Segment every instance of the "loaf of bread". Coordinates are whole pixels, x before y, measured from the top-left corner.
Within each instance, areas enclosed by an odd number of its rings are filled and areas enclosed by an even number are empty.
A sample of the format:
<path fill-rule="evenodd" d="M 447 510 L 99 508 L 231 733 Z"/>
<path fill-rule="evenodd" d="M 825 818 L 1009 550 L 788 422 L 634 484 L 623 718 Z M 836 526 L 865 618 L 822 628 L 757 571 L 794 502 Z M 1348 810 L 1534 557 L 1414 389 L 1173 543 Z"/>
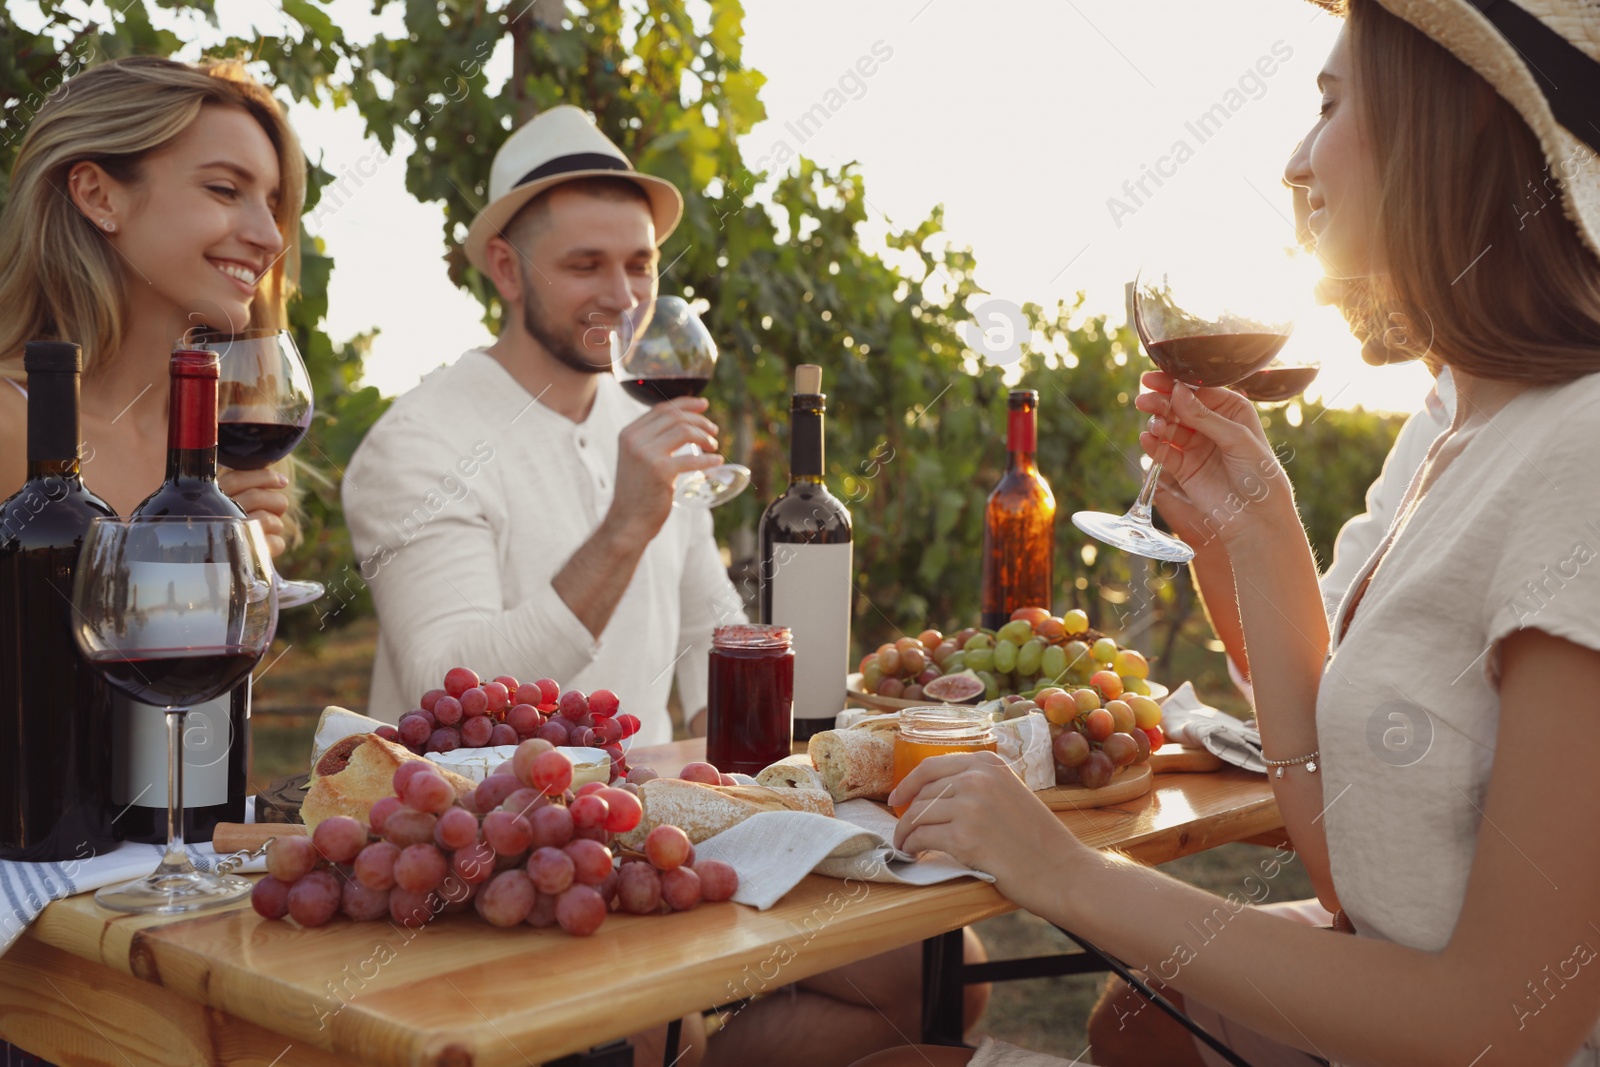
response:
<path fill-rule="evenodd" d="M 366 824 L 371 807 L 381 798 L 393 795 L 393 776 L 402 763 L 423 759 L 402 746 L 372 734 L 348 736 L 327 750 L 311 771 L 311 783 L 301 808 L 301 819 L 311 830 L 324 819 L 337 815 L 348 815 Z M 475 782 L 434 764 L 434 769 L 454 787 L 458 796 L 475 789 Z"/>
<path fill-rule="evenodd" d="M 872 729 L 826 730 L 813 735 L 809 743 L 809 754 L 813 765 L 820 774 L 828 793 L 836 803 L 863 797 L 878 799 L 886 797 L 892 788 L 893 764 L 893 734 L 887 731 Z"/>
<path fill-rule="evenodd" d="M 826 786 L 821 775 L 814 767 L 809 756 L 804 754 L 796 754 L 787 757 L 763 769 L 756 777 L 757 784 L 776 789 L 802 789 L 826 792 Z"/>
<path fill-rule="evenodd" d="M 645 782 L 639 789 L 644 814 L 636 829 L 619 836 L 618 841 L 624 848 L 639 850 L 650 830 L 661 825 L 673 825 L 683 829 L 693 843 L 704 841 L 758 813 L 766 811 L 807 811 L 830 817 L 834 814 L 832 802 L 827 794 L 818 790 L 776 789 L 760 786 L 714 786 L 672 778 L 658 778 Z"/>

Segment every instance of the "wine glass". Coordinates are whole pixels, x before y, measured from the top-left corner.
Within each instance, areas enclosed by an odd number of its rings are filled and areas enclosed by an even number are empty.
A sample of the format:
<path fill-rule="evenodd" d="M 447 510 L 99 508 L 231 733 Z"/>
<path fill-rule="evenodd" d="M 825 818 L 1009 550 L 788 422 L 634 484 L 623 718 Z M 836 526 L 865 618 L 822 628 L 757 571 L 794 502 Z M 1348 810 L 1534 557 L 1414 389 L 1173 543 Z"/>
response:
<path fill-rule="evenodd" d="M 1226 280 L 1238 298 L 1238 304 L 1218 292 L 1206 292 L 1218 283 L 1215 265 L 1208 274 L 1203 266 L 1179 275 L 1176 290 L 1170 274 L 1164 273 L 1159 283 L 1137 277 L 1132 288 L 1134 326 L 1151 361 L 1177 381 L 1192 387 L 1232 386 L 1271 363 L 1288 339 L 1293 323 L 1268 317 L 1276 289 L 1229 273 Z M 1195 551 L 1178 537 L 1155 529 L 1151 521 L 1153 500 L 1166 452 L 1172 441 L 1169 434 L 1148 471 L 1136 501 L 1124 515 L 1081 510 L 1073 515 L 1074 526 L 1101 541 L 1143 557 L 1172 562 L 1188 562 Z"/>
<path fill-rule="evenodd" d="M 614 336 L 614 371 L 624 390 L 642 403 L 655 404 L 679 397 L 700 395 L 710 381 L 719 354 L 708 329 L 685 300 L 676 296 L 661 296 L 655 301 L 650 321 L 643 331 L 635 333 L 632 319 L 626 319 L 624 329 Z M 748 486 L 752 472 L 740 464 L 723 464 L 706 470 L 681 473 L 674 483 L 674 504 L 701 507 L 714 507 L 731 500 Z M 700 454 L 699 447 L 691 442 L 676 451 L 675 455 Z"/>
<path fill-rule="evenodd" d="M 218 395 L 218 462 L 235 470 L 257 470 L 287 457 L 308 433 L 314 404 L 308 372 L 288 330 L 256 329 L 234 332 L 208 329 L 193 331 L 185 347 L 218 352 L 220 372 Z M 317 601 L 326 591 L 320 581 L 279 579 L 279 608 L 297 607 Z"/>
<path fill-rule="evenodd" d="M 246 878 L 205 873 L 194 867 L 185 848 L 182 829 L 183 733 L 187 709 L 230 690 L 251 672 L 272 641 L 277 619 L 277 589 L 264 534 L 258 521 L 218 516 L 194 517 L 95 518 L 81 547 L 73 588 L 74 638 L 87 661 L 115 688 L 133 700 L 165 709 L 168 723 L 168 841 L 162 861 L 150 876 L 96 891 L 96 902 L 109 909 L 135 913 L 177 914 L 225 904 L 249 895 L 252 885 Z"/>
<path fill-rule="evenodd" d="M 1274 406 L 1288 402 L 1301 395 L 1318 376 L 1321 364 L 1313 363 L 1291 365 L 1275 362 L 1234 384 L 1231 388 L 1260 406 Z"/>

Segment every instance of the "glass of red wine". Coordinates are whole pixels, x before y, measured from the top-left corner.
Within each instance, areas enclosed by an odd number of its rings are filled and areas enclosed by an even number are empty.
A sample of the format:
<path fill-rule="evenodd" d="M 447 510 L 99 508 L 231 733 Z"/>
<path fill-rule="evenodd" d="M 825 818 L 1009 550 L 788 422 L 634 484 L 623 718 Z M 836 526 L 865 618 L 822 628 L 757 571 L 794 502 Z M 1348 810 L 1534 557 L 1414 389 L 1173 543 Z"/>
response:
<path fill-rule="evenodd" d="M 1320 363 L 1290 365 L 1275 362 L 1230 387 L 1258 405 L 1271 406 L 1286 403 L 1301 395 L 1319 375 Z"/>
<path fill-rule="evenodd" d="M 146 877 L 96 891 L 96 903 L 114 910 L 135 913 L 175 914 L 216 906 L 246 897 L 253 887 L 247 879 L 199 871 L 188 856 L 183 839 L 184 726 L 187 709 L 230 690 L 251 672 L 272 641 L 277 621 L 277 589 L 265 537 L 259 522 L 236 517 L 167 517 L 96 518 L 85 535 L 74 580 L 75 640 L 86 659 L 112 686 L 135 701 L 165 709 L 168 726 L 168 843 L 157 869 Z"/>
<path fill-rule="evenodd" d="M 1267 307 L 1238 309 L 1232 300 L 1222 304 L 1217 294 L 1204 291 L 1217 280 L 1214 267 L 1209 275 L 1202 270 L 1180 275 L 1177 294 L 1167 274 L 1158 282 L 1135 279 L 1132 306 L 1135 329 L 1146 352 L 1157 367 L 1179 382 L 1194 387 L 1231 387 L 1269 365 L 1289 338 L 1293 323 L 1266 318 Z M 1136 501 L 1124 515 L 1081 510 L 1073 515 L 1074 526 L 1098 540 L 1143 557 L 1172 562 L 1186 562 L 1194 557 L 1194 550 L 1180 538 L 1154 528 L 1152 522 L 1153 500 L 1170 440 L 1168 436 L 1150 467 Z M 1228 283 L 1247 305 L 1272 302 L 1275 287 L 1242 283 L 1230 273 Z"/>
<path fill-rule="evenodd" d="M 701 395 L 714 371 L 719 351 L 709 331 L 688 303 L 677 296 L 660 296 L 655 302 L 650 319 L 641 332 L 631 328 L 632 319 L 616 337 L 616 348 L 620 354 L 614 361 L 614 371 L 625 391 L 641 402 L 653 405 L 679 397 Z M 688 506 L 713 507 L 731 500 L 748 486 L 752 472 L 740 464 L 723 464 L 706 470 L 680 474 L 674 485 L 674 503 Z M 681 447 L 675 454 L 699 454 L 701 450 L 693 443 Z"/>
<path fill-rule="evenodd" d="M 259 470 L 287 457 L 307 434 L 315 405 L 308 373 L 289 330 L 258 329 L 234 332 L 204 329 L 193 332 L 186 343 L 187 347 L 218 352 L 220 368 L 218 396 L 218 463 L 236 470 Z M 279 578 L 279 607 L 295 607 L 314 602 L 326 593 L 323 584 L 312 580 L 290 580 Z"/>

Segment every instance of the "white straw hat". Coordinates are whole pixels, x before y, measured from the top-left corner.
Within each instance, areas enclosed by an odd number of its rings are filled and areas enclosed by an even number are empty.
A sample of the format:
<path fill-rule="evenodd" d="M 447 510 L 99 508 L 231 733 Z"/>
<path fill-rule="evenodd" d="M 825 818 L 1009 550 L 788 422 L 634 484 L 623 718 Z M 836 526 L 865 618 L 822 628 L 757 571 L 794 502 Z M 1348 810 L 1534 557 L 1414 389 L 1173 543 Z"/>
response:
<path fill-rule="evenodd" d="M 484 250 L 488 239 L 500 232 L 529 200 L 556 185 L 583 177 L 607 176 L 623 178 L 637 183 L 650 199 L 658 246 L 672 233 L 683 213 L 683 199 L 677 188 L 666 180 L 635 171 L 627 157 L 595 125 L 584 111 L 572 105 L 561 105 L 545 111 L 513 133 L 496 153 L 491 170 L 488 204 L 473 221 L 463 247 L 470 264 L 485 272 Z"/>
<path fill-rule="evenodd" d="M 1505 99 L 1513 105 L 1538 138 L 1547 161 L 1546 189 L 1552 176 L 1561 190 L 1564 210 L 1596 258 L 1600 258 L 1600 104 L 1600 0 L 1376 0 L 1384 8 L 1428 36 L 1484 78 Z M 1335 12 L 1342 6 L 1334 0 L 1311 0 Z"/>

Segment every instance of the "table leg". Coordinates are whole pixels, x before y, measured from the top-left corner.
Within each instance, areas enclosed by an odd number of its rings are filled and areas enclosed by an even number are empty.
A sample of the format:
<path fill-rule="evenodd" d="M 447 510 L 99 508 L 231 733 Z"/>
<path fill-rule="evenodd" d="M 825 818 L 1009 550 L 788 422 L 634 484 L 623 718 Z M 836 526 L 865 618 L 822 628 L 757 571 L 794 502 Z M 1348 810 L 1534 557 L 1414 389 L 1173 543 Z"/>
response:
<path fill-rule="evenodd" d="M 963 984 L 964 950 L 963 929 L 957 929 L 923 941 L 923 991 L 922 1040 L 924 1044 L 963 1047 Z"/>

